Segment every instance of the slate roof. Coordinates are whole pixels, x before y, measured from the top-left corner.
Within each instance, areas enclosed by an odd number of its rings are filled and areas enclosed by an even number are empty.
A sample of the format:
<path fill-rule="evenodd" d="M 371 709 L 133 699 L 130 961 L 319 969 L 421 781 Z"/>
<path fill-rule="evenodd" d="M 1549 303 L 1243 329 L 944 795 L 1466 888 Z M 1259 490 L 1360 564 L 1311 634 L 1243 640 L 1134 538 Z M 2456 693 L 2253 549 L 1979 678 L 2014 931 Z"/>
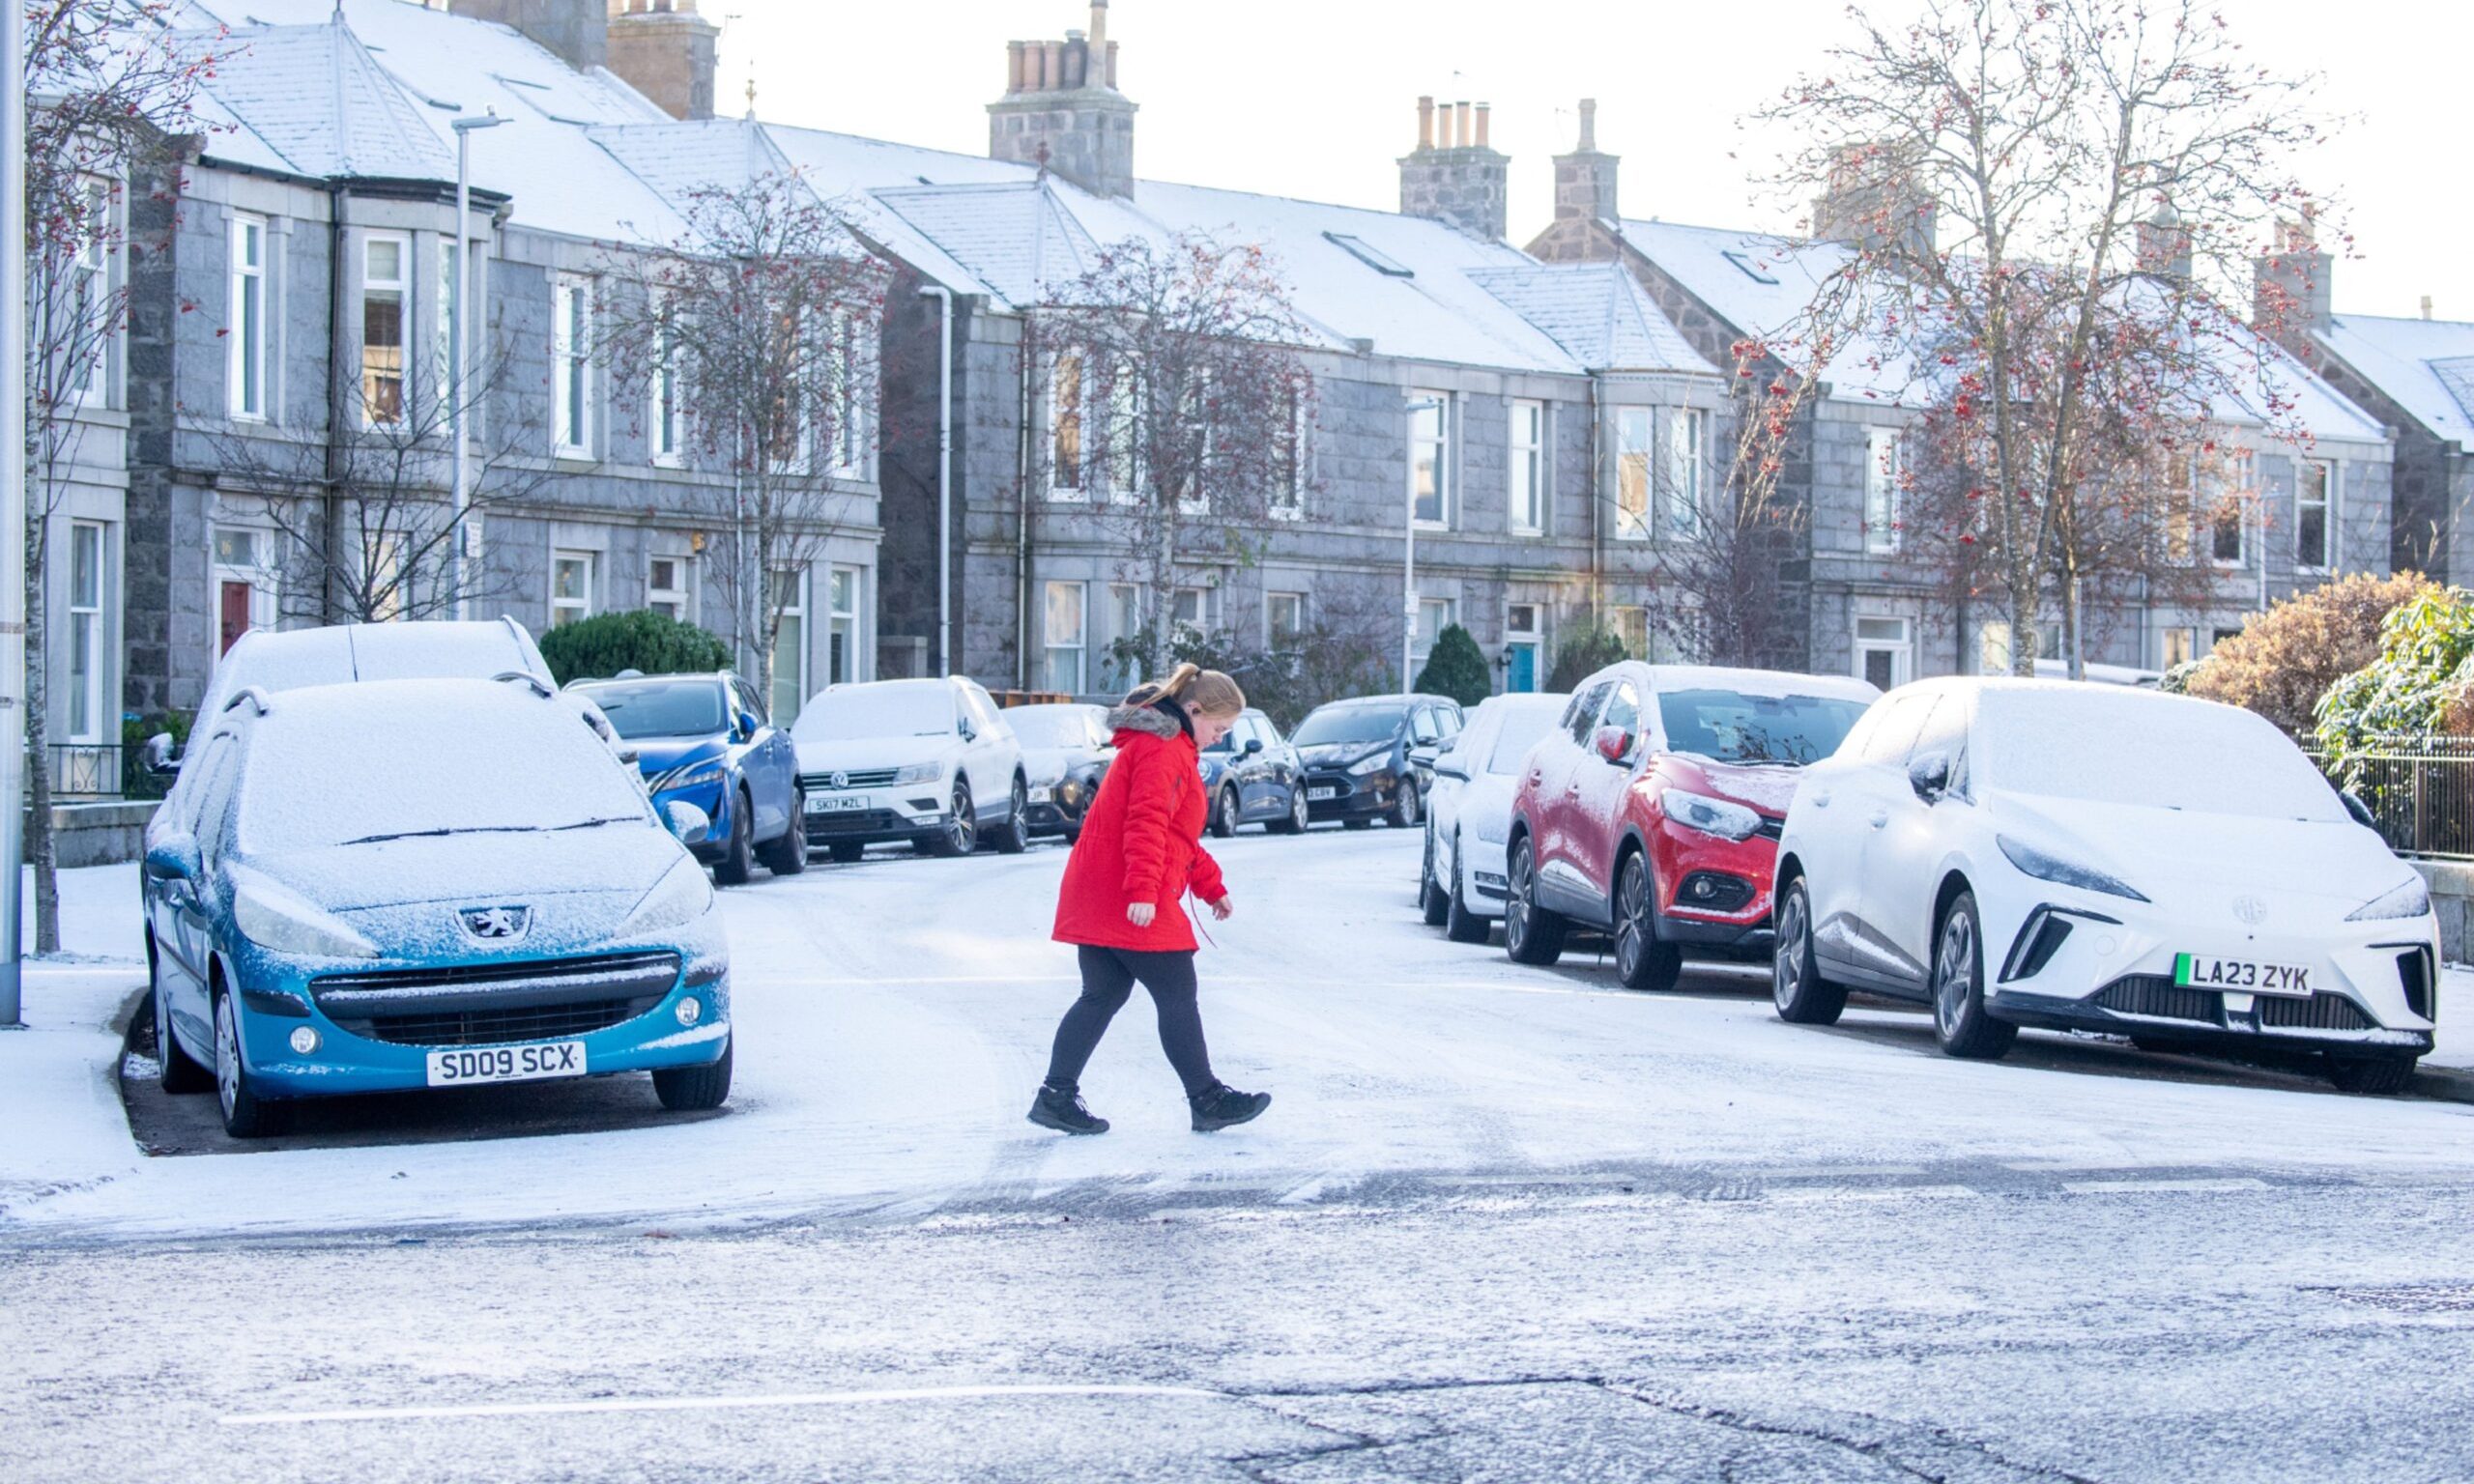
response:
<path fill-rule="evenodd" d="M 205 91 L 217 107 L 245 126 L 290 171 L 318 178 L 452 178 L 454 160 L 410 99 L 392 82 L 349 26 L 324 24 L 234 26 Z M 207 153 L 217 156 L 219 135 L 211 135 Z"/>
<path fill-rule="evenodd" d="M 2328 328 L 2315 332 L 2318 342 L 2395 401 L 2435 437 L 2474 450 L 2474 323 L 2338 314 Z"/>
<path fill-rule="evenodd" d="M 1595 370 L 1716 374 L 1718 369 L 1693 349 L 1649 297 L 1628 268 L 1616 260 L 1595 263 L 1554 264 L 1472 271 L 1472 279 L 1557 341 L 1578 362 Z"/>

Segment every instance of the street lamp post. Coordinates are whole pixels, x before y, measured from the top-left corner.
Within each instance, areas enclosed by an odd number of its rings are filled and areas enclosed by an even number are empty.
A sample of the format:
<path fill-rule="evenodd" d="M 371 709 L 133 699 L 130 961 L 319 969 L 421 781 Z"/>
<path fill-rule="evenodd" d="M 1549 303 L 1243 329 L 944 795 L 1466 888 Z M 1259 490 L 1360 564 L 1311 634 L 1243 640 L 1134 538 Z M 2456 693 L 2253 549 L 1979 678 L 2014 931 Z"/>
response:
<path fill-rule="evenodd" d="M 1419 611 L 1415 575 L 1415 541 L 1418 491 L 1416 466 L 1418 453 L 1415 420 L 1422 413 L 1434 412 L 1441 418 L 1444 402 L 1437 397 L 1408 399 L 1403 409 L 1410 421 L 1408 471 L 1405 493 L 1403 617 L 1401 688 L 1403 696 L 1413 693 L 1413 652 Z M 1444 452 L 1438 449 L 1436 474 L 1438 491 L 1442 489 Z"/>
<path fill-rule="evenodd" d="M 0 892 L 0 1029 L 22 1026 L 20 975 L 22 817 L 25 790 L 25 567 L 26 461 L 23 455 L 26 410 L 26 358 L 29 330 L 26 316 L 26 81 L 22 68 L 24 7 L 12 3 L 0 8 L 0 305 L 9 328 L 0 350 L 0 878 L 5 878 L 5 892 Z"/>
<path fill-rule="evenodd" d="M 508 122 L 494 113 L 458 117 L 451 122 L 457 147 L 454 250 L 456 258 L 450 357 L 453 367 L 453 385 L 449 407 L 453 475 L 452 510 L 453 535 L 449 545 L 448 588 L 452 616 L 459 620 L 469 617 L 466 574 L 467 556 L 472 556 L 472 530 L 467 521 L 470 504 L 466 411 L 473 336 L 468 328 L 473 296 L 472 235 L 469 229 L 469 162 L 471 134 Z"/>

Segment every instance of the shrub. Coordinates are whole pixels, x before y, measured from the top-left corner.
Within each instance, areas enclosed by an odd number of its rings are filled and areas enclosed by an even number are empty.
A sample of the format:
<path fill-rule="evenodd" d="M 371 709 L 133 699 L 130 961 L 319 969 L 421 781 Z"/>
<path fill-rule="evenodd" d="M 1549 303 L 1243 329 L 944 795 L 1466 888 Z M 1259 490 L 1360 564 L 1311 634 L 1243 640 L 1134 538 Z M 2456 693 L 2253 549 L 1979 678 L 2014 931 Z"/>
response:
<path fill-rule="evenodd" d="M 2460 587 L 2426 586 L 2385 617 L 2378 655 L 2371 664 L 2336 681 L 2317 707 L 2317 739 L 2335 763 L 2342 764 L 2373 738 L 2385 735 L 2474 734 L 2474 593 Z"/>
<path fill-rule="evenodd" d="M 650 610 L 605 614 L 553 628 L 539 638 L 539 647 L 560 686 L 579 678 L 607 678 L 630 668 L 650 674 L 720 671 L 733 663 L 728 646 L 708 631 Z"/>
<path fill-rule="evenodd" d="M 1630 657 L 1619 633 L 1585 620 L 1566 630 L 1559 644 L 1545 689 L 1551 692 L 1571 692 L 1592 672 Z"/>
<path fill-rule="evenodd" d="M 2188 694 L 2239 705 L 2258 712 L 2296 737 L 2311 734 L 2320 699 L 2338 680 L 2372 664 L 2381 653 L 2381 623 L 2393 612 L 2432 586 L 2425 578 L 2409 573 L 2387 577 L 2355 574 L 2280 603 L 2252 618 L 2242 633 L 2221 642 L 2188 679 Z"/>
<path fill-rule="evenodd" d="M 1492 680 L 1485 658 L 1469 632 L 1457 623 L 1449 623 L 1441 630 L 1428 659 L 1416 677 L 1413 688 L 1420 693 L 1448 696 L 1465 707 L 1474 707 L 1492 694 Z"/>

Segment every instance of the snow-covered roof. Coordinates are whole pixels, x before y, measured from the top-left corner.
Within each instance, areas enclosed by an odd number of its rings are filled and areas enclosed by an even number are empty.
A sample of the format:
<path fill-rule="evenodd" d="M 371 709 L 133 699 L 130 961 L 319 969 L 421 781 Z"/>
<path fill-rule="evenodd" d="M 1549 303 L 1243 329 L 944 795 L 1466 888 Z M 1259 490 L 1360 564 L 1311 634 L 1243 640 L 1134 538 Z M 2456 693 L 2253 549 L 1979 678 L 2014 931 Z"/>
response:
<path fill-rule="evenodd" d="M 1623 263 L 1609 260 L 1592 263 L 1551 264 L 1471 271 L 1472 279 L 1557 341 L 1574 359 L 1595 370 L 1716 374 L 1717 369 L 1693 349 Z"/>
<path fill-rule="evenodd" d="M 387 75 L 348 25 L 321 24 L 235 26 L 204 90 L 218 107 L 242 123 L 292 172 L 319 178 L 452 178 L 454 157 L 420 117 L 417 105 Z M 211 135 L 207 153 L 220 155 L 218 135 Z"/>
<path fill-rule="evenodd" d="M 2328 328 L 2315 332 L 2319 343 L 2402 407 L 2435 437 L 2474 449 L 2474 323 L 2338 314 Z"/>

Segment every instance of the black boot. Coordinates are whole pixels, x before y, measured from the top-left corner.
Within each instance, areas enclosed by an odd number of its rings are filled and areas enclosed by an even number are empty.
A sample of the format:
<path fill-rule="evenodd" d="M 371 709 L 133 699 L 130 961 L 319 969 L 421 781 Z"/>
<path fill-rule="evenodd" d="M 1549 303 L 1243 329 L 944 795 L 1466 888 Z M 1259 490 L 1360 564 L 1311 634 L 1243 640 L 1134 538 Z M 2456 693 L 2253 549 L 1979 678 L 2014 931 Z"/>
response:
<path fill-rule="evenodd" d="M 1105 1133 L 1109 1127 L 1108 1121 L 1093 1116 L 1084 1106 L 1078 1091 L 1043 1084 L 1027 1116 L 1034 1124 L 1068 1134 L 1090 1135 Z"/>
<path fill-rule="evenodd" d="M 1216 1084 L 1212 1089 L 1190 1098 L 1194 1131 L 1208 1132 L 1246 1123 L 1259 1116 L 1272 1102 L 1268 1093 L 1240 1093 L 1223 1084 Z"/>

